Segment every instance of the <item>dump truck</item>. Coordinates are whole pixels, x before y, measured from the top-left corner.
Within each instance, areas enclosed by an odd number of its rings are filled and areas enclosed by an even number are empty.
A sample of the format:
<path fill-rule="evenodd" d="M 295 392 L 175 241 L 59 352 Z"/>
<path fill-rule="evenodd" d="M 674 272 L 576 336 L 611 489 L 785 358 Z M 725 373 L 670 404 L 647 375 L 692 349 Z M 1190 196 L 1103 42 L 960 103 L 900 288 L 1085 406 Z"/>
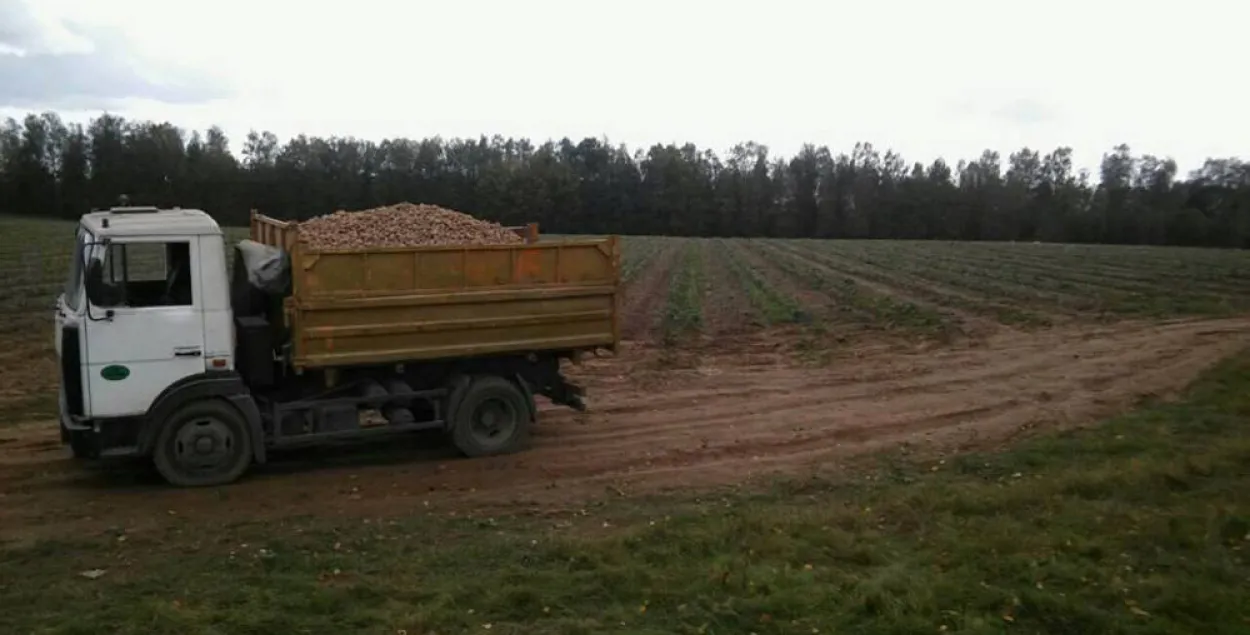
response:
<path fill-rule="evenodd" d="M 583 390 L 565 379 L 561 363 L 618 348 L 620 242 L 616 239 L 540 241 L 533 225 L 516 228 L 527 239 L 519 244 L 316 250 L 300 239 L 299 225 L 252 212 L 250 237 L 228 247 L 220 225 L 202 210 L 129 206 L 91 212 L 80 218 L 68 281 L 56 304 L 56 348 L 60 363 L 60 426 L 63 441 L 81 458 L 138 457 L 151 460 L 165 480 L 176 486 L 210 486 L 233 482 L 275 449 L 325 441 L 428 430 L 442 431 L 454 447 L 471 458 L 522 449 L 537 418 L 536 395 L 572 408 L 584 409 Z"/>

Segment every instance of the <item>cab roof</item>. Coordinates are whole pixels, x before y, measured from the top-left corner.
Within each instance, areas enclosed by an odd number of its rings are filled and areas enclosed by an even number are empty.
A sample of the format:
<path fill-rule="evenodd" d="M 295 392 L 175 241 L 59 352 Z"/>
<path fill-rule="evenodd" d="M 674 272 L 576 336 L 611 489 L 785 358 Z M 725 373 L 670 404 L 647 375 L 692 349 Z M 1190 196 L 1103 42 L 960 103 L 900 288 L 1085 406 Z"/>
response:
<path fill-rule="evenodd" d="M 161 209 L 154 207 L 115 207 L 110 209 L 91 212 L 82 217 L 82 225 L 97 237 L 120 236 L 221 235 L 222 231 L 214 219 L 202 210 L 177 208 L 171 209 Z"/>

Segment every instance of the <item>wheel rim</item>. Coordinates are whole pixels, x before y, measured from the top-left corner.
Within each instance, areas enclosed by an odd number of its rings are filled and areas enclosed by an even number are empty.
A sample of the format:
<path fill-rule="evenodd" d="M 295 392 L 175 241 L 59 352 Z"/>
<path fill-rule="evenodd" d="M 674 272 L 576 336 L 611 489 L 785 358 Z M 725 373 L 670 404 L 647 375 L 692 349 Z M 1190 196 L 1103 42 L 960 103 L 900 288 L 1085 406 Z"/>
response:
<path fill-rule="evenodd" d="M 503 399 L 492 398 L 485 400 L 477 405 L 473 412 L 471 430 L 473 437 L 480 445 L 491 446 L 505 443 L 514 433 L 518 425 L 519 414 L 513 404 Z"/>
<path fill-rule="evenodd" d="M 228 470 L 233 464 L 237 456 L 238 442 L 233 431 L 229 425 L 214 417 L 198 417 L 181 424 L 172 440 L 172 462 L 175 468 L 184 473 L 191 474 L 213 474 Z"/>

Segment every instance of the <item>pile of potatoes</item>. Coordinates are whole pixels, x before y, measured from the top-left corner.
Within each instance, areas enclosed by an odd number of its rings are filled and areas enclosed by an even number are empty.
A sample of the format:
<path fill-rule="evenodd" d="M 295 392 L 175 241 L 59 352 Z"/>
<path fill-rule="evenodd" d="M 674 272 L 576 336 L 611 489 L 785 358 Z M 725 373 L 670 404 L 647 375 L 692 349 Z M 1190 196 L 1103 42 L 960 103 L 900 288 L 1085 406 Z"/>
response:
<path fill-rule="evenodd" d="M 496 223 L 480 220 L 463 213 L 433 205 L 404 203 L 362 211 L 339 211 L 302 222 L 299 230 L 301 239 L 311 248 L 320 250 L 441 245 L 482 245 L 523 243 L 524 239 L 516 233 Z"/>

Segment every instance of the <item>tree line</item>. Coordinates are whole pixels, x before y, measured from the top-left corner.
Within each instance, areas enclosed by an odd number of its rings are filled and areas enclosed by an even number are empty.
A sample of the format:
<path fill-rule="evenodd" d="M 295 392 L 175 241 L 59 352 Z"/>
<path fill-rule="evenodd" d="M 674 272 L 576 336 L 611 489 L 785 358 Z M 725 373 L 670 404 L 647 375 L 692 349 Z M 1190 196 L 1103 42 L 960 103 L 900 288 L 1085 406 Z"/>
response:
<path fill-rule="evenodd" d="M 952 165 L 944 160 L 911 163 L 895 152 L 860 143 L 846 153 L 806 144 L 793 156 L 776 156 L 764 145 L 746 141 L 722 156 L 694 145 L 655 145 L 640 151 L 593 138 L 543 142 L 501 137 L 364 140 L 300 135 L 282 143 L 270 132 L 249 132 L 237 158 L 221 128 L 187 132 L 171 124 L 129 120 L 107 113 L 84 124 L 66 122 L 49 111 L 0 124 L 0 212 L 73 219 L 91 208 L 110 206 L 125 194 L 132 203 L 202 208 L 226 225 L 244 225 L 250 208 L 281 218 L 302 219 L 340 209 L 362 209 L 403 201 L 432 203 L 510 225 L 537 221 L 545 232 L 787 237 L 1045 241 L 1250 247 L 1250 164 L 1235 158 L 1213 158 L 1184 178 L 1171 158 L 1135 154 L 1124 144 L 1104 154 L 1096 180 L 1086 171 L 1074 170 L 1071 147 L 1044 152 L 1023 147 L 1004 158 L 993 149 Z"/>

